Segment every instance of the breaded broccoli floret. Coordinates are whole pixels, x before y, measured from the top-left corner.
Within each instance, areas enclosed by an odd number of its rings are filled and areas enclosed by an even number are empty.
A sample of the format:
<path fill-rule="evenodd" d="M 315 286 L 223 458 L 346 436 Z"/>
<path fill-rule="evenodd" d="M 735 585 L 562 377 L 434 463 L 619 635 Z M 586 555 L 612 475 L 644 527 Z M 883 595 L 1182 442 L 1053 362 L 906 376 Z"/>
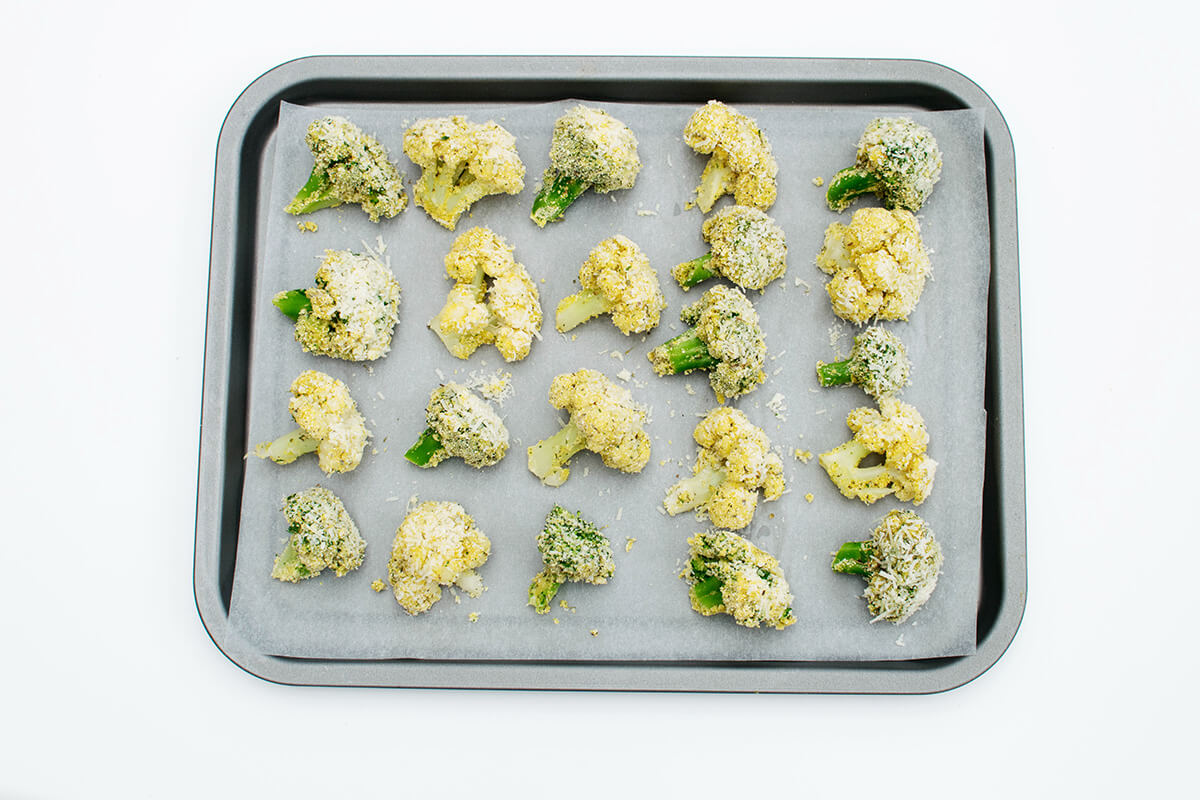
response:
<path fill-rule="evenodd" d="M 910 383 L 909 377 L 911 366 L 903 344 L 897 335 L 879 326 L 873 326 L 857 335 L 849 358 L 831 363 L 817 362 L 817 372 L 820 385 L 824 387 L 836 386 L 851 383 L 861 386 L 866 393 L 874 397 L 898 392 Z"/>
<path fill-rule="evenodd" d="M 713 277 L 723 277 L 741 288 L 762 290 L 772 281 L 783 276 L 787 270 L 786 257 L 787 249 L 783 231 L 768 215 L 756 208 L 740 205 L 731 205 L 719 210 L 704 222 L 701 235 L 710 246 L 709 252 L 693 260 L 679 264 L 673 270 L 673 276 L 682 288 L 686 290 Z"/>
<path fill-rule="evenodd" d="M 509 443 L 509 435 L 504 423 L 488 403 L 461 384 L 450 382 L 433 389 L 426 411 L 427 426 L 416 442 L 405 454 L 406 459 L 420 467 L 434 467 L 449 457 L 460 457 L 475 469 L 497 464 L 506 454 Z"/>
<path fill-rule="evenodd" d="M 265 442 L 256 446 L 256 454 L 280 464 L 290 463 L 301 455 L 316 451 L 320 468 L 327 474 L 353 471 L 359 464 L 370 433 L 347 387 L 342 381 L 315 370 L 307 370 L 299 375 L 291 385 L 292 398 L 289 402 L 289 410 L 299 428 L 271 442 Z"/>
<path fill-rule="evenodd" d="M 615 570 L 611 546 L 608 540 L 594 524 L 583 518 L 579 512 L 571 513 L 556 504 L 546 517 L 543 530 L 537 537 L 537 546 L 545 567 L 533 580 L 529 589 L 529 603 L 540 615 L 548 612 L 552 601 L 562 584 L 568 582 L 584 582 L 597 585 L 606 583 Z"/>
<path fill-rule="evenodd" d="M 694 610 L 705 616 L 726 613 L 732 615 L 737 624 L 753 628 L 766 624 L 780 631 L 796 621 L 792 612 L 793 596 L 778 561 L 737 534 L 722 530 L 713 530 L 705 533 L 698 533 L 689 538 L 689 566 L 679 575 L 690 584 L 689 596 Z"/>
<path fill-rule="evenodd" d="M 528 467 L 545 485 L 557 487 L 567 480 L 570 471 L 566 465 L 573 455 L 584 449 L 597 453 L 606 466 L 628 473 L 640 473 L 650 458 L 650 440 L 643 427 L 646 417 L 646 411 L 634 402 L 628 390 L 613 383 L 597 370 L 585 369 L 572 373 L 558 375 L 553 379 L 549 394 L 550 405 L 569 412 L 570 420 L 558 433 L 528 448 Z"/>
<path fill-rule="evenodd" d="M 827 193 L 827 202 L 831 210 L 841 212 L 859 195 L 875 192 L 886 209 L 901 208 L 916 212 L 927 200 L 940 176 L 942 157 L 935 139 L 929 129 L 906 118 L 877 118 L 868 125 L 858 143 L 855 165 L 839 171 L 831 180 Z"/>
<path fill-rule="evenodd" d="M 390 269 L 373 255 L 326 249 L 324 259 L 315 276 L 315 288 L 279 292 L 272 302 L 286 315 L 296 320 L 295 337 L 306 352 L 353 361 L 376 360 L 389 351 L 398 312 L 401 290 Z"/>
<path fill-rule="evenodd" d="M 815 263 L 823 271 L 834 276 L 826 283 L 834 314 L 852 323 L 861 324 L 872 318 L 887 320 L 905 320 L 918 302 L 930 269 L 930 260 L 923 245 L 918 221 L 911 212 L 901 209 L 864 208 L 855 212 L 849 226 L 834 222 L 827 228 L 823 247 Z"/>
<path fill-rule="evenodd" d="M 405 132 L 403 150 L 423 171 L 413 189 L 414 199 L 436 222 L 453 231 L 459 218 L 472 204 L 488 195 L 504 193 L 514 195 L 523 191 L 525 168 L 516 149 L 516 140 L 509 132 L 492 120 L 482 124 L 471 123 L 462 115 L 420 120 Z"/>
<path fill-rule="evenodd" d="M 270 577 L 287 582 L 296 582 L 319 575 L 325 569 L 332 569 L 338 577 L 358 568 L 364 559 L 366 544 L 340 499 L 329 490 L 319 486 L 287 496 L 283 510 L 288 523 L 289 539 L 282 552 L 277 555 Z"/>
<path fill-rule="evenodd" d="M 441 598 L 443 586 L 456 585 L 472 597 L 477 597 L 483 590 L 482 580 L 475 570 L 486 562 L 490 552 L 490 540 L 476 525 L 474 520 L 459 503 L 445 501 L 427 501 L 421 503 L 407 513 L 395 536 L 387 573 L 395 598 L 402 608 L 412 616 L 428 610 Z"/>
<path fill-rule="evenodd" d="M 873 532 L 871 540 L 863 542 L 847 542 L 841 546 L 834 557 L 832 567 L 835 572 L 862 575 L 868 583 L 865 595 L 873 623 L 883 618 L 897 624 L 904 622 L 928 600 L 934 591 L 943 562 L 941 548 L 926 523 L 912 511 L 894 510 L 887 514 Z"/>
<path fill-rule="evenodd" d="M 522 360 L 528 354 L 542 322 L 542 312 L 537 288 L 523 265 L 515 261 L 511 248 L 504 239 L 485 227 L 474 227 L 457 237 L 445 259 L 446 275 L 456 282 L 447 297 L 446 304 L 429 324 L 452 355 L 467 360 L 480 345 L 494 343 L 507 362 Z"/>
<path fill-rule="evenodd" d="M 755 207 L 765 211 L 773 205 L 777 192 L 776 179 L 778 167 L 766 136 L 752 119 L 716 100 L 712 100 L 692 114 L 684 129 L 684 142 L 699 154 L 711 154 L 698 186 L 696 204 L 704 213 L 708 213 L 721 196 L 732 193 L 737 204 Z"/>
<path fill-rule="evenodd" d="M 745 394 L 754 389 L 766 379 L 763 367 L 766 355 L 765 339 L 754 307 L 739 289 L 718 285 L 706 291 L 700 300 L 682 309 L 681 320 L 690 328 L 647 354 L 656 375 L 687 373 L 697 369 L 709 370 L 710 384 L 719 402 Z"/>
<path fill-rule="evenodd" d="M 729 407 L 719 407 L 708 413 L 695 428 L 694 437 L 700 448 L 692 477 L 679 482 L 668 490 L 663 506 L 671 516 L 701 507 L 715 526 L 730 530 L 740 530 L 751 523 L 758 501 L 758 492 L 761 488 L 767 501 L 777 500 L 785 490 L 781 458 L 770 450 L 770 443 L 763 430 L 752 424 L 743 412 Z"/>
<path fill-rule="evenodd" d="M 850 412 L 845 423 L 855 434 L 851 440 L 819 456 L 819 462 L 844 496 L 859 499 L 868 505 L 894 492 L 896 499 L 920 505 L 928 496 L 931 490 L 937 463 L 926 455 L 929 437 L 924 421 L 916 408 L 886 394 L 878 398 L 879 409 L 858 408 Z M 860 466 L 860 462 L 872 453 L 883 455 L 884 463 L 873 466 Z"/>
<path fill-rule="evenodd" d="M 556 329 L 565 332 L 601 314 L 609 314 L 614 324 L 625 334 L 643 333 L 656 327 L 666 303 L 656 271 L 651 268 L 648 258 L 638 246 L 626 237 L 618 234 L 599 243 L 591 252 L 581 267 L 579 275 L 581 291 L 563 299 L 556 309 Z"/>
<path fill-rule="evenodd" d="M 635 135 L 627 126 L 603 110 L 579 105 L 569 110 L 555 122 L 550 152 L 550 165 L 543 177 L 543 184 L 533 202 L 531 218 L 539 227 L 561 218 L 566 209 L 589 187 L 600 193 L 632 188 L 641 167 Z"/>
<path fill-rule="evenodd" d="M 341 116 L 326 116 L 312 122 L 307 129 L 306 142 L 314 157 L 314 165 L 308 180 L 285 210 L 293 216 L 348 203 L 358 203 L 374 223 L 382 217 L 393 218 L 406 207 L 407 198 L 403 190 L 402 179 L 383 145 Z"/>

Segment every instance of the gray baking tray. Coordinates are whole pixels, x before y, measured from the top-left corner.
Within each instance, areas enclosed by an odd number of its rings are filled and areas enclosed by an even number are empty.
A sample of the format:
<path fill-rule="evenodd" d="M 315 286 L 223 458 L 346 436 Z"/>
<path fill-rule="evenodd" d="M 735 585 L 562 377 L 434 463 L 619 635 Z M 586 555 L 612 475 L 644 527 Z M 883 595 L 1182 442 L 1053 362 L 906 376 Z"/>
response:
<path fill-rule="evenodd" d="M 1010 134 L 997 108 L 977 86 L 954 71 L 927 62 L 775 59 L 613 58 L 505 58 L 315 57 L 283 64 L 255 81 L 234 104 L 221 131 L 217 154 L 196 531 L 195 590 L 200 616 L 217 646 L 235 663 L 263 679 L 296 684 L 500 688 L 909 693 L 947 690 L 973 679 L 995 663 L 1015 635 L 1024 607 L 1025 573 L 1024 479 L 1014 161 Z M 984 402 L 987 418 L 975 648 L 970 655 L 897 661 L 687 661 L 418 659 L 408 658 L 286 658 L 268 654 L 244 638 L 230 619 L 246 453 L 252 443 L 247 416 L 251 367 L 251 299 L 260 268 L 265 225 L 263 202 L 271 182 L 270 148 L 282 101 L 302 105 L 381 103 L 540 103 L 572 98 L 601 102 L 700 104 L 715 97 L 735 105 L 769 104 L 785 108 L 844 106 L 915 112 L 971 109 L 982 115 L 991 267 L 989 287 Z"/>

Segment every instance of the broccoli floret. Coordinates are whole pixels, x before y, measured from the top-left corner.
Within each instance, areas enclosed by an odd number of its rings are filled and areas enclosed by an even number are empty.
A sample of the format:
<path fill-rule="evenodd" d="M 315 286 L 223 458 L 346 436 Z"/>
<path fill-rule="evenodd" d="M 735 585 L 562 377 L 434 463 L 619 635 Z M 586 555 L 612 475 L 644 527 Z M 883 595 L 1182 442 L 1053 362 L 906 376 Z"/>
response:
<path fill-rule="evenodd" d="M 304 454 L 317 451 L 319 467 L 327 474 L 353 471 L 359 464 L 370 433 L 346 385 L 341 381 L 314 370 L 307 370 L 299 375 L 291 385 L 292 398 L 289 402 L 289 411 L 299 427 L 271 442 L 264 442 L 256 446 L 256 454 L 280 464 L 287 464 Z"/>
<path fill-rule="evenodd" d="M 505 456 L 509 442 L 508 432 L 503 422 L 490 405 L 464 386 L 454 383 L 446 383 L 435 388 L 431 395 L 426 412 L 427 427 L 415 443 L 405 454 L 405 458 L 417 466 L 434 467 L 449 457 L 459 457 L 473 467 L 480 468 L 498 463 Z"/>
<path fill-rule="evenodd" d="M 739 289 L 716 285 L 705 292 L 701 299 L 681 310 L 681 319 L 690 328 L 647 354 L 656 375 L 683 374 L 698 369 L 709 370 L 710 384 L 719 402 L 748 393 L 765 380 L 764 364 L 766 353 L 765 339 L 754 307 Z"/>
<path fill-rule="evenodd" d="M 373 255 L 327 250 L 315 277 L 315 288 L 281 292 L 272 299 L 275 306 L 286 315 L 296 320 L 294 336 L 306 352 L 353 361 L 376 360 L 389 351 L 394 328 L 397 321 L 401 290 L 389 268 Z"/>
<path fill-rule="evenodd" d="M 778 561 L 737 534 L 722 530 L 713 530 L 705 533 L 698 533 L 687 539 L 690 549 L 688 567 L 679 575 L 691 585 L 689 595 L 693 609 L 704 616 L 726 613 L 732 615 L 737 624 L 753 628 L 768 624 L 780 631 L 796 621 L 792 612 L 793 596 Z"/>
<path fill-rule="evenodd" d="M 443 586 L 456 585 L 474 598 L 483 592 L 482 580 L 475 570 L 486 562 L 490 553 L 490 540 L 476 525 L 474 520 L 459 503 L 444 501 L 427 501 L 421 503 L 407 513 L 396 533 L 388 566 L 388 581 L 399 604 L 410 616 L 422 613 L 432 607 L 441 597 Z"/>
<path fill-rule="evenodd" d="M 911 212 L 901 209 L 862 208 L 855 212 L 848 226 L 836 222 L 827 227 L 823 246 L 816 260 L 817 267 L 832 276 L 826 287 L 835 315 L 852 323 L 861 324 L 872 318 L 887 320 L 905 320 L 918 302 L 930 270 L 930 259 L 923 245 L 918 221 Z"/>
<path fill-rule="evenodd" d="M 285 210 L 294 215 L 310 213 L 317 210 L 357 202 L 375 223 L 382 217 L 392 218 L 406 207 L 407 198 L 403 190 L 402 179 L 383 146 L 348 120 L 338 116 L 326 116 L 311 123 L 307 129 L 306 142 L 314 157 L 314 165 L 308 180 Z"/>
<path fill-rule="evenodd" d="M 710 251 L 704 255 L 676 266 L 672 274 L 681 287 L 686 290 L 713 277 L 723 277 L 741 288 L 762 290 L 772 281 L 783 276 L 786 271 L 786 244 L 783 232 L 766 213 L 752 207 L 733 204 L 718 211 L 706 220 L 702 228 L 702 236 L 710 246 Z"/>
<path fill-rule="evenodd" d="M 625 334 L 648 332 L 657 325 L 666 303 L 657 274 L 651 267 L 648 258 L 636 244 L 623 235 L 616 235 L 598 243 L 580 269 L 579 278 L 582 290 L 563 299 L 556 308 L 556 329 L 563 333 L 601 314 L 609 313 L 614 324 Z"/>
<path fill-rule="evenodd" d="M 836 386 L 851 383 L 861 386 L 866 393 L 874 397 L 897 392 L 910 383 L 909 377 L 911 366 L 903 344 L 897 335 L 875 325 L 857 335 L 849 358 L 828 364 L 818 361 L 817 370 L 820 385 L 824 387 Z"/>
<path fill-rule="evenodd" d="M 637 141 L 633 133 L 626 125 L 602 110 L 579 105 L 570 110 L 557 120 L 554 128 L 550 153 L 550 166 L 544 174 L 542 187 L 533 201 L 531 218 L 541 227 L 562 217 L 566 209 L 588 188 L 603 193 L 633 187 L 641 165 L 637 151 Z"/>
<path fill-rule="evenodd" d="M 695 428 L 694 437 L 700 448 L 693 475 L 669 488 L 663 507 L 673 516 L 686 511 L 701 507 L 715 526 L 731 530 L 740 530 L 751 523 L 758 500 L 758 490 L 762 488 L 766 501 L 778 499 L 786 489 L 780 457 L 770 450 L 770 443 L 765 433 L 751 422 L 742 411 L 726 407 L 720 407 L 710 412 Z"/>
<path fill-rule="evenodd" d="M 586 582 L 592 584 L 603 584 L 613 575 L 615 567 L 610 543 L 594 524 L 583 518 L 579 512 L 571 513 L 556 504 L 546 517 L 544 528 L 537 538 L 537 546 L 545 567 L 533 580 L 529 589 L 529 604 L 540 614 L 547 613 L 554 598 L 562 584 L 568 582 Z"/>
<path fill-rule="evenodd" d="M 861 407 L 850 412 L 845 423 L 855 434 L 851 440 L 819 456 L 819 462 L 844 496 L 859 499 L 868 504 L 893 493 L 898 500 L 921 504 L 931 492 L 937 463 L 926 455 L 929 436 L 923 420 L 917 409 L 888 395 L 878 397 L 879 410 Z M 860 466 L 861 462 L 873 453 L 883 456 L 883 463 L 872 466 Z"/>
<path fill-rule="evenodd" d="M 511 248 L 502 237 L 485 227 L 475 227 L 457 237 L 445 259 L 446 275 L 455 282 L 443 307 L 429 324 L 451 354 L 460 359 L 468 359 L 480 345 L 494 343 L 506 361 L 519 361 L 529 354 L 533 340 L 540 337 L 542 314 L 537 287 L 522 264 L 515 261 Z"/>
<path fill-rule="evenodd" d="M 752 119 L 714 99 L 693 113 L 684 129 L 684 141 L 697 153 L 712 154 L 702 174 L 697 191 L 696 205 L 706 214 L 722 195 L 733 193 L 736 204 L 756 207 L 765 211 L 773 205 L 777 195 L 776 178 L 779 169 L 766 136 Z"/>
<path fill-rule="evenodd" d="M 289 539 L 283 551 L 277 555 L 270 577 L 287 582 L 296 582 L 319 575 L 325 569 L 333 569 L 338 578 L 360 566 L 364 558 L 366 544 L 340 499 L 327 489 L 320 487 L 313 488 L 290 495 L 286 498 L 283 510 L 288 523 Z"/>
<path fill-rule="evenodd" d="M 539 477 L 545 485 L 557 487 L 566 481 L 570 472 L 567 465 L 572 456 L 584 449 L 597 453 L 606 466 L 628 473 L 640 473 L 650 458 L 650 440 L 643 428 L 647 412 L 634 402 L 628 390 L 615 384 L 595 370 L 585 369 L 573 373 L 558 375 L 553 379 L 548 399 L 553 407 L 566 410 L 570 416 L 569 422 L 557 433 L 527 449 L 529 470 Z"/>
<path fill-rule="evenodd" d="M 883 618 L 897 624 L 904 622 L 928 600 L 934 591 L 943 561 L 942 551 L 926 523 L 912 511 L 894 510 L 886 515 L 874 531 L 871 540 L 863 542 L 848 542 L 842 545 L 834 557 L 832 567 L 835 572 L 862 575 L 868 583 L 865 595 L 873 623 Z"/>
<path fill-rule="evenodd" d="M 877 118 L 868 125 L 858 143 L 855 166 L 838 171 L 831 181 L 827 193 L 829 209 L 839 212 L 847 208 L 856 197 L 869 193 L 876 194 L 886 209 L 901 208 L 915 212 L 924 204 L 940 176 L 942 158 L 935 139 L 929 129 L 906 118 Z"/>
<path fill-rule="evenodd" d="M 515 137 L 493 121 L 475 124 L 460 116 L 420 120 L 407 130 L 404 137 L 404 151 L 423 171 L 413 190 L 415 202 L 427 212 L 431 218 L 450 230 L 454 229 L 459 218 L 472 204 L 488 195 L 504 193 L 514 195 L 523 190 L 525 169 L 517 151 Z"/>

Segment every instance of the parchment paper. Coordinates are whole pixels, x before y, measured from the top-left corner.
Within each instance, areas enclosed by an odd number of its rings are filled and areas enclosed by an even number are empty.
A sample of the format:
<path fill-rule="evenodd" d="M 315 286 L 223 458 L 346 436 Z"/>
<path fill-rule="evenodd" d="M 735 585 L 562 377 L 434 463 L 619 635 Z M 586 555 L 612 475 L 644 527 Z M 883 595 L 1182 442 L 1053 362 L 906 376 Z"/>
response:
<path fill-rule="evenodd" d="M 848 354 L 856 328 L 834 317 L 815 260 L 828 224 L 851 215 L 830 213 L 814 180 L 851 163 L 859 135 L 870 119 L 896 109 L 734 105 L 760 122 L 780 164 L 778 201 L 769 212 L 788 235 L 788 275 L 751 297 L 762 318 L 770 354 L 767 383 L 734 403 L 767 432 L 784 463 L 789 492 L 776 503 L 760 503 L 754 522 L 741 534 L 780 559 L 795 597 L 796 623 L 783 631 L 740 628 L 728 616 L 702 617 L 691 610 L 683 579 L 687 536 L 710 526 L 690 512 L 673 518 L 660 511 L 664 490 L 690 471 L 696 452 L 691 429 L 716 403 L 704 373 L 658 379 L 645 358 L 650 349 L 681 330 L 678 313 L 711 283 L 683 293 L 668 275 L 672 265 L 704 253 L 701 211 L 687 207 L 706 159 L 683 144 L 681 130 L 696 106 L 598 104 L 634 128 L 644 166 L 634 190 L 583 195 L 561 220 L 539 230 L 527 215 L 547 160 L 553 122 L 574 100 L 540 105 L 384 105 L 280 107 L 264 257 L 256 268 L 248 440 L 267 441 L 295 427 L 287 411 L 288 385 L 303 369 L 317 368 L 347 382 L 375 437 L 358 470 L 327 478 L 310 455 L 288 466 L 247 458 L 230 621 L 267 654 L 322 658 L 693 660 L 886 660 L 969 654 L 975 649 L 985 422 L 983 404 L 989 240 L 981 115 L 974 111 L 908 114 L 934 131 L 945 158 L 941 181 L 919 215 L 934 274 L 909 322 L 887 324 L 903 338 L 914 364 L 912 385 L 900 396 L 923 412 L 939 467 L 931 498 L 915 510 L 930 524 L 945 552 L 944 572 L 929 604 L 902 626 L 869 622 L 861 578 L 832 573 L 830 555 L 843 541 L 866 539 L 888 509 L 909 506 L 888 499 L 869 506 L 841 496 L 814 457 L 848 439 L 845 414 L 874 402 L 857 388 L 819 389 L 813 366 Z M 509 365 L 489 346 L 466 361 L 454 359 L 427 326 L 450 290 L 442 260 L 458 233 L 483 224 L 506 238 L 538 284 L 546 320 L 527 360 Z M 279 290 L 309 287 L 325 248 L 358 250 L 381 241 L 404 293 L 391 354 L 367 366 L 309 355 L 293 340 L 292 323 L 270 304 Z M 403 130 L 419 118 L 454 113 L 497 121 L 514 134 L 528 174 L 521 195 L 485 197 L 451 233 L 411 202 L 411 183 L 421 172 L 402 152 Z M 589 452 L 577 455 L 565 486 L 546 488 L 526 469 L 525 449 L 566 421 L 545 400 L 552 376 L 585 367 L 596 368 L 615 380 L 626 369 L 633 397 L 651 408 L 652 461 L 639 476 L 616 473 Z M 369 586 L 385 574 L 393 536 L 412 498 L 460 501 L 492 541 L 492 557 L 480 570 L 488 591 L 475 600 L 450 589 L 430 612 L 410 618 L 390 596 Z M 404 174 L 410 205 L 399 217 L 374 224 L 354 205 L 296 218 L 282 211 L 313 166 L 303 137 L 310 120 L 328 113 L 343 114 L 384 143 Z M 498 369 L 511 372 L 515 394 L 498 409 L 513 437 L 507 459 L 481 473 L 454 459 L 428 471 L 409 464 L 402 455 L 424 427 L 424 407 L 436 383 Z M 618 232 L 639 243 L 658 272 L 669 304 L 658 330 L 626 338 L 603 316 L 563 337 L 553 327 L 554 307 L 577 288 L 578 269 L 593 245 Z M 324 485 L 341 497 L 369 545 L 363 567 L 339 579 L 330 572 L 296 585 L 270 579 L 273 560 L 287 539 L 283 497 L 315 485 Z M 534 539 L 554 502 L 579 511 L 604 527 L 614 546 L 617 573 L 607 585 L 567 584 L 551 613 L 541 617 L 526 605 L 528 582 L 542 567 Z M 786 409 L 778 414 L 767 405 L 778 394 Z M 796 449 L 815 454 L 808 464 L 793 457 Z M 316 233 L 297 230 L 305 219 L 318 224 Z"/>

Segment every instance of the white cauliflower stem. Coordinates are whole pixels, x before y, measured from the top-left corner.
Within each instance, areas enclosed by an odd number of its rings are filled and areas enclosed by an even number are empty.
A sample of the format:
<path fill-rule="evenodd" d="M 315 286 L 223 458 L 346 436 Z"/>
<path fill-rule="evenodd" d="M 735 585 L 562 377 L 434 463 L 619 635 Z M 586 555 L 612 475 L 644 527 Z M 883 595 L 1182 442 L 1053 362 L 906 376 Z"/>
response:
<path fill-rule="evenodd" d="M 819 462 L 844 496 L 859 499 L 868 504 L 893 493 L 898 500 L 921 504 L 931 492 L 937 463 L 926 454 L 929 438 L 924 422 L 917 409 L 888 395 L 878 397 L 879 410 L 861 407 L 850 412 L 845 422 L 855 435 L 851 440 L 830 451 L 819 456 Z M 872 466 L 859 466 L 872 453 L 883 456 L 883 463 Z"/>

